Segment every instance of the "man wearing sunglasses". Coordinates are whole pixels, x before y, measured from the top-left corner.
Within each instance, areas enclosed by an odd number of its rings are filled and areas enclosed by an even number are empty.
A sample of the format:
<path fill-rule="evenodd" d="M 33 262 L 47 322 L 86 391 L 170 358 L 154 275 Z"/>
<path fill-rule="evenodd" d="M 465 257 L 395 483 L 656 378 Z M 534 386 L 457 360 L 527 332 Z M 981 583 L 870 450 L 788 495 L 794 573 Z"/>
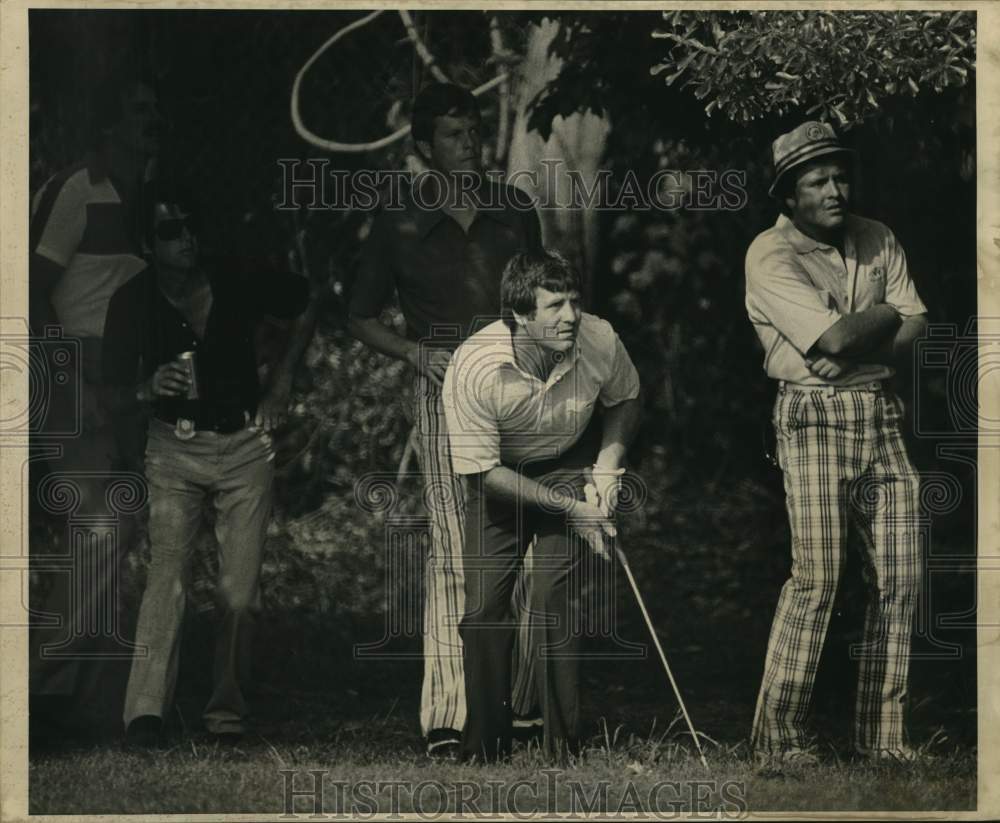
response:
<path fill-rule="evenodd" d="M 253 339 L 254 327 L 265 314 L 289 319 L 303 313 L 310 297 L 306 279 L 222 261 L 201 262 L 194 211 L 186 195 L 176 191 L 161 191 L 153 197 L 146 213 L 154 263 L 113 296 L 105 328 L 103 365 L 111 407 L 124 416 L 145 405 L 150 412 L 145 468 L 149 488 L 151 564 L 138 620 L 136 643 L 140 650 L 133 660 L 124 713 L 128 741 L 140 746 L 157 745 L 176 683 L 180 633 L 185 605 L 184 572 L 201 525 L 204 502 L 210 501 L 215 509 L 220 573 L 217 589 L 219 616 L 213 693 L 202 716 L 207 732 L 225 742 L 235 742 L 244 734 L 250 641 L 264 543 L 271 507 L 274 453 L 267 432 L 254 424 L 261 395 Z"/>

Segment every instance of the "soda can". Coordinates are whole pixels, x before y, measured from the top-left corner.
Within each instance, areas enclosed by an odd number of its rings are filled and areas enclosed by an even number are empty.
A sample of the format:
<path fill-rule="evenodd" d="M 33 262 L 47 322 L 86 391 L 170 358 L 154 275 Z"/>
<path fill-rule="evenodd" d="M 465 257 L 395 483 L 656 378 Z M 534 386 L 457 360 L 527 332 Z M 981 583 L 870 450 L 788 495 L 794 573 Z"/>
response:
<path fill-rule="evenodd" d="M 180 440 L 190 440 L 195 436 L 196 432 L 194 421 L 186 418 L 177 418 L 174 433 L 175 437 Z"/>
<path fill-rule="evenodd" d="M 190 382 L 186 396 L 187 399 L 198 399 L 198 395 L 195 359 L 195 351 L 185 351 L 179 355 L 179 359 L 183 362 L 188 373 Z"/>

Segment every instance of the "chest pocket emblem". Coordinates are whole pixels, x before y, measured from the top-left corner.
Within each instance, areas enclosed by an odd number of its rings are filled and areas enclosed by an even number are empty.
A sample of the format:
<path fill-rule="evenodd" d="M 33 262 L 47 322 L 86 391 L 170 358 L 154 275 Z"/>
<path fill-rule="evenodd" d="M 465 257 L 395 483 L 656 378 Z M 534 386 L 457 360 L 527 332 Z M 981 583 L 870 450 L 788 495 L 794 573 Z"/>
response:
<path fill-rule="evenodd" d="M 885 278 L 885 267 L 875 267 L 870 270 L 868 275 L 869 279 L 875 282 L 883 281 Z"/>

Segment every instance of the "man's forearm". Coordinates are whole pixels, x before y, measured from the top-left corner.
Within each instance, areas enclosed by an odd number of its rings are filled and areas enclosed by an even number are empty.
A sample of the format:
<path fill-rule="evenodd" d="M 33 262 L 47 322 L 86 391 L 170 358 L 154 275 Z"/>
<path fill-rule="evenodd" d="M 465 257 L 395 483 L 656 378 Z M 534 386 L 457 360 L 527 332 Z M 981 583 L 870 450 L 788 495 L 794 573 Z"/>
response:
<path fill-rule="evenodd" d="M 46 326 L 59 326 L 59 319 L 51 301 L 51 291 L 64 275 L 64 268 L 36 252 L 31 254 L 29 261 L 29 322 L 31 334 L 43 337 Z"/>
<path fill-rule="evenodd" d="M 314 333 L 319 313 L 319 294 L 315 293 L 310 296 L 306 309 L 293 320 L 289 331 L 288 340 L 284 353 L 275 367 L 273 377 L 269 382 L 271 387 L 275 387 L 286 391 L 290 389 L 294 372 Z"/>
<path fill-rule="evenodd" d="M 29 288 L 29 322 L 31 333 L 36 336 L 44 336 L 46 327 L 55 327 L 59 325 L 59 321 L 48 294 L 45 290 L 38 288 Z"/>
<path fill-rule="evenodd" d="M 871 351 L 849 358 L 855 361 L 869 363 L 875 363 L 891 366 L 901 371 L 909 371 L 911 366 L 910 359 L 914 342 L 925 334 L 927 325 L 926 315 L 921 314 L 903 318 L 901 325 L 893 337 L 886 339 L 876 348 Z"/>
<path fill-rule="evenodd" d="M 399 335 L 376 318 L 364 318 L 350 315 L 347 324 L 348 333 L 366 345 L 383 354 L 401 360 L 412 362 L 418 344 Z"/>
<path fill-rule="evenodd" d="M 601 446 L 594 464 L 603 468 L 616 469 L 622 465 L 628 448 L 637 433 L 641 421 L 642 403 L 641 396 L 621 403 L 605 410 Z"/>
<path fill-rule="evenodd" d="M 840 357 L 853 357 L 873 350 L 896 332 L 902 322 L 896 310 L 887 304 L 881 303 L 863 311 L 845 315 L 819 338 L 813 348 L 822 353 Z"/>
<path fill-rule="evenodd" d="M 487 494 L 508 503 L 520 503 L 534 508 L 570 513 L 577 499 L 560 491 L 552 489 L 505 466 L 498 465 L 484 473 L 483 482 Z"/>

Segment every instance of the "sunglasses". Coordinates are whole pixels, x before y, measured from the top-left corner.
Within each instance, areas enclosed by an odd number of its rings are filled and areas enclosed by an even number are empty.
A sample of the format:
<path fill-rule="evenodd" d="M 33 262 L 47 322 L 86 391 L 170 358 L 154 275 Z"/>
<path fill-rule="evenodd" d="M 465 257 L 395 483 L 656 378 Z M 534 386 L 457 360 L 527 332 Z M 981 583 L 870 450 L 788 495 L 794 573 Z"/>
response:
<path fill-rule="evenodd" d="M 172 218 L 163 220 L 156 225 L 155 232 L 158 239 L 162 241 L 170 241 L 179 239 L 182 235 L 185 228 L 187 229 L 190 235 L 195 236 L 198 228 L 196 220 L 191 216 L 181 218 Z"/>

